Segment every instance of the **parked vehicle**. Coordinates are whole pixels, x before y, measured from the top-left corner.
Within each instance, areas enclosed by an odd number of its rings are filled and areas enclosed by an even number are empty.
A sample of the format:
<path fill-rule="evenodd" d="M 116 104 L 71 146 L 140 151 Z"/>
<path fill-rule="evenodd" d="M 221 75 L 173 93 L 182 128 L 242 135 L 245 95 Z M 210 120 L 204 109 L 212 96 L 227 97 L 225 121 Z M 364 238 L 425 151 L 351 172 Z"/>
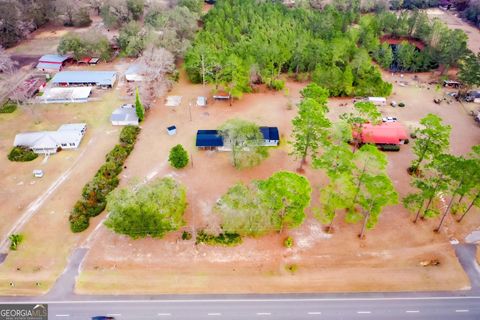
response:
<path fill-rule="evenodd" d="M 395 117 L 383 117 L 382 120 L 385 123 L 397 122 L 399 120 Z"/>
<path fill-rule="evenodd" d="M 398 105 L 396 101 L 391 101 L 390 104 L 392 107 L 397 107 Z"/>
<path fill-rule="evenodd" d="M 469 92 L 468 92 L 465 98 L 465 101 L 470 102 L 475 102 L 476 99 L 480 99 L 480 91 L 471 91 Z"/>
<path fill-rule="evenodd" d="M 461 83 L 457 81 L 449 80 L 444 80 L 443 85 L 445 87 L 455 88 L 459 88 L 461 85 Z"/>
<path fill-rule="evenodd" d="M 41 178 L 45 175 L 44 174 L 43 170 L 41 170 L 35 169 L 37 170 L 33 170 L 33 176 L 37 178 Z"/>
<path fill-rule="evenodd" d="M 90 319 L 92 320 L 115 320 L 115 318 L 114 317 L 106 316 L 95 316 Z"/>

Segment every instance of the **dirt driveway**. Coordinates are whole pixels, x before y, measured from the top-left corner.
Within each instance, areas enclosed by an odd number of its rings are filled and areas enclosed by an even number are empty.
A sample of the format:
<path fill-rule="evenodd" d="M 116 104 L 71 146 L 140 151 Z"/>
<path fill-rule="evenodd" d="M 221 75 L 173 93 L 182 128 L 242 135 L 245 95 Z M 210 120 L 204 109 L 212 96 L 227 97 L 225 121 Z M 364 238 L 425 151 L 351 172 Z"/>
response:
<path fill-rule="evenodd" d="M 368 233 L 366 240 L 358 240 L 359 225 L 348 225 L 339 218 L 336 222 L 336 231 L 333 235 L 325 234 L 320 224 L 310 215 L 302 227 L 281 235 L 276 234 L 256 239 L 246 239 L 242 245 L 234 248 L 211 247 L 180 239 L 181 232 L 174 233 L 161 240 L 144 239 L 135 241 L 114 234 L 102 226 L 95 235 L 76 288 L 78 293 L 215 293 L 362 291 L 442 290 L 467 289 L 469 283 L 449 243 L 450 238 L 463 239 L 464 234 L 480 225 L 480 215 L 471 214 L 463 225 L 458 225 L 449 218 L 444 231 L 438 235 L 432 232 L 437 221 L 428 221 L 413 225 L 405 209 L 399 205 L 385 209 L 376 228 Z M 234 183 L 267 177 L 277 170 L 294 170 L 298 164 L 288 155 L 289 148 L 286 142 L 291 132 L 291 120 L 296 112 L 287 108 L 288 98 L 282 93 L 260 93 L 248 95 L 231 107 L 224 103 L 216 102 L 205 109 L 193 108 L 190 122 L 187 102 L 199 95 L 209 95 L 209 88 L 190 84 L 183 79 L 171 94 L 183 95 L 182 106 L 174 110 L 161 105 L 152 110 L 145 123 L 140 138 L 123 174 L 122 185 L 135 184 L 145 180 L 168 175 L 173 176 L 186 186 L 189 204 L 186 215 L 187 230 L 206 228 L 215 229 L 218 222 L 211 209 L 217 199 Z M 197 151 L 194 146 L 196 129 L 214 129 L 226 120 L 235 117 L 248 119 L 263 125 L 279 126 L 283 141 L 280 147 L 271 150 L 269 158 L 258 167 L 241 171 L 235 169 L 229 164 L 228 153 Z M 392 82 L 410 80 L 406 87 L 396 84 L 392 99 L 406 102 L 407 108 L 383 107 L 382 114 L 396 116 L 409 127 L 414 127 L 420 118 L 431 112 L 442 116 L 452 127 L 452 151 L 456 153 L 467 152 L 472 145 L 480 143 L 480 130 L 459 103 L 436 105 L 432 101 L 438 92 L 406 77 L 400 79 L 385 74 Z M 410 187 L 406 169 L 413 158 L 408 144 L 400 152 L 387 154 L 390 161 L 388 171 L 401 195 L 405 195 Z M 167 163 L 169 149 L 177 143 L 182 143 L 193 157 L 193 165 L 181 171 L 173 170 Z M 307 169 L 305 174 L 314 186 L 312 206 L 318 206 L 318 188 L 325 183 L 325 177 L 321 172 Z M 331 99 L 331 119 L 351 108 L 351 100 Z M 288 83 L 291 99 L 297 102 L 302 84 Z M 282 242 L 287 233 L 295 238 L 295 246 L 291 249 L 283 248 Z M 436 267 L 421 267 L 420 262 L 438 258 L 442 264 Z M 166 127 L 173 124 L 178 125 L 177 136 L 167 136 Z M 294 264 L 299 270 L 293 274 L 285 269 Z M 349 107 L 338 106 L 349 102 Z"/>
<path fill-rule="evenodd" d="M 432 18 L 438 18 L 447 24 L 449 28 L 463 30 L 467 35 L 469 39 L 468 42 L 468 48 L 474 52 L 480 51 L 480 34 L 478 31 L 478 29 L 467 22 L 458 17 L 457 13 L 454 13 L 450 11 L 446 11 L 436 8 L 434 9 L 428 9 L 427 14 Z"/>

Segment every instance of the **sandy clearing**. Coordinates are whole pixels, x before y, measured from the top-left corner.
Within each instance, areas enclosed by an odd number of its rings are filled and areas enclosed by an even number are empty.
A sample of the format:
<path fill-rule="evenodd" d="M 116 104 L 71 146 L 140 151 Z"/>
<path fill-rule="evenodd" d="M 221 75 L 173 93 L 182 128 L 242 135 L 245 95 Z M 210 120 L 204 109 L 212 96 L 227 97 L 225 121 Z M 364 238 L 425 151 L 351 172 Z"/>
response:
<path fill-rule="evenodd" d="M 417 225 L 412 224 L 405 209 L 398 205 L 385 210 L 376 228 L 368 233 L 366 240 L 360 241 L 356 238 L 360 225 L 349 225 L 342 221 L 342 214 L 336 219 L 334 235 L 325 234 L 317 221 L 310 217 L 303 226 L 280 235 L 276 234 L 256 239 L 246 239 L 242 245 L 234 248 L 195 246 L 193 241 L 181 241 L 181 232 L 170 234 L 162 240 L 144 239 L 135 241 L 114 234 L 102 226 L 98 231 L 97 239 L 87 256 L 76 287 L 77 293 L 219 293 L 353 291 L 455 290 L 468 289 L 469 283 L 459 264 L 449 243 L 451 237 L 461 239 L 479 224 L 479 215 L 470 215 L 461 226 L 449 218 L 442 234 L 431 232 L 438 221 L 425 221 Z M 160 177 L 173 174 L 187 187 L 189 205 L 186 214 L 187 230 L 206 228 L 216 231 L 219 218 L 210 211 L 218 197 L 236 182 L 264 178 L 279 170 L 294 170 L 298 164 L 288 154 L 288 143 L 272 150 L 269 158 L 258 167 L 240 171 L 231 167 L 227 153 L 197 151 L 194 146 L 195 130 L 216 128 L 228 118 L 237 117 L 251 120 L 263 125 L 277 125 L 284 140 L 291 132 L 290 122 L 296 110 L 287 110 L 288 99 L 281 93 L 260 93 L 247 95 L 231 107 L 217 101 L 205 110 L 193 107 L 191 123 L 188 114 L 188 102 L 196 96 L 209 94 L 209 88 L 190 84 L 183 78 L 170 94 L 184 96 L 183 105 L 174 111 L 159 104 L 149 115 L 135 149 L 128 161 L 122 185 L 153 174 Z M 396 84 L 391 100 L 406 101 L 406 108 L 380 108 L 384 115 L 396 116 L 413 128 L 420 118 L 431 112 L 441 116 L 452 126 L 452 152 L 465 153 L 471 146 L 480 142 L 480 136 L 475 134 L 478 129 L 463 107 L 457 103 L 437 105 L 431 100 L 441 93 L 425 86 L 430 74 L 419 74 L 419 81 L 413 81 L 413 74 L 402 78 L 384 73 L 390 81 L 408 80 L 410 85 L 403 87 Z M 412 158 L 411 145 L 405 145 L 399 153 L 386 153 L 390 161 L 388 171 L 402 196 L 408 193 L 410 177 L 405 172 Z M 193 157 L 193 165 L 181 171 L 162 165 L 167 160 L 169 148 L 181 142 Z M 313 205 L 318 206 L 318 187 L 325 183 L 325 175 L 308 167 L 305 173 L 314 187 Z M 334 118 L 351 109 L 351 99 L 332 99 L 330 116 Z M 291 100 L 297 101 L 302 84 L 288 83 Z M 419 262 L 439 258 L 441 267 L 420 268 Z M 292 249 L 283 248 L 282 241 L 288 235 L 294 236 L 296 244 Z M 174 137 L 167 136 L 165 128 L 172 124 L 177 125 L 178 133 Z M 296 264 L 299 271 L 292 275 L 285 267 Z M 339 107 L 344 102 L 349 102 L 349 107 Z"/>

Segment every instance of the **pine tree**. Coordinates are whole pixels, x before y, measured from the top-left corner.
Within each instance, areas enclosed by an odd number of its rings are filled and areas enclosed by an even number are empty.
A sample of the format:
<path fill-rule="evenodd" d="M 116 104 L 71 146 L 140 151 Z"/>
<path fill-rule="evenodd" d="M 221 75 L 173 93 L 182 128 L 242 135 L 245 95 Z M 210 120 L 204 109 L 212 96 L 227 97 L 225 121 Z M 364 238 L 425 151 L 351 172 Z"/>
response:
<path fill-rule="evenodd" d="M 145 114 L 145 110 L 143 105 L 140 100 L 138 88 L 137 87 L 136 92 L 135 107 L 137 116 L 138 116 L 140 122 L 143 121 Z"/>

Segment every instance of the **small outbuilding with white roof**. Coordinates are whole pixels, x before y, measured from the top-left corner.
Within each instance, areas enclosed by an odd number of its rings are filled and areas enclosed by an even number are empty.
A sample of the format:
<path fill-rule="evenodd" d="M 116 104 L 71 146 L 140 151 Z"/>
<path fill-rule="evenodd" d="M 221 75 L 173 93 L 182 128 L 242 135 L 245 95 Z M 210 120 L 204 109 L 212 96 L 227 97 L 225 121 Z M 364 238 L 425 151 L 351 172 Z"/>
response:
<path fill-rule="evenodd" d="M 125 104 L 115 110 L 112 114 L 110 118 L 112 125 L 122 125 L 120 126 L 129 125 L 138 125 L 139 123 L 139 119 L 136 113 L 136 111 L 135 107 L 131 104 Z"/>
<path fill-rule="evenodd" d="M 144 76 L 146 71 L 146 67 L 140 64 L 131 64 L 127 70 L 126 69 L 125 76 L 126 80 L 130 82 L 139 82 L 144 80 Z"/>

